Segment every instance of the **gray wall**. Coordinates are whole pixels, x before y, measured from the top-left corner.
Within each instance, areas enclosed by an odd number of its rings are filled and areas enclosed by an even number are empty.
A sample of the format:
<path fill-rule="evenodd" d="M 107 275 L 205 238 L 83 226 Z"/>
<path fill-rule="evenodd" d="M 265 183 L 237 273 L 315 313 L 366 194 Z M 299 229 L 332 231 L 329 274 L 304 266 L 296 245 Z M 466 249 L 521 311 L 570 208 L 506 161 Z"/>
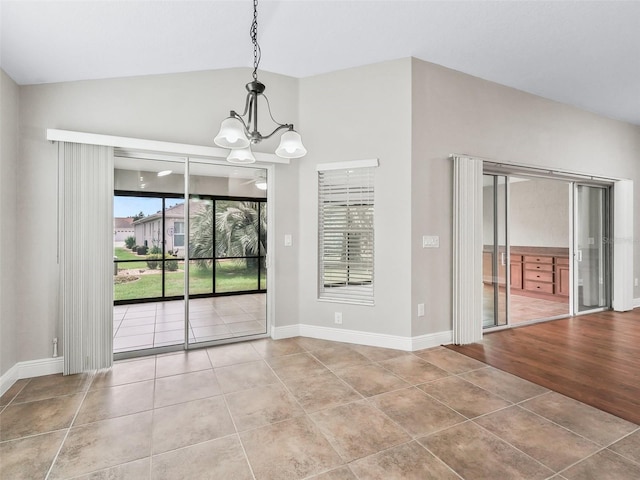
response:
<path fill-rule="evenodd" d="M 570 185 L 567 181 L 535 178 L 527 179 L 511 178 L 509 198 L 510 208 L 509 224 L 510 246 L 517 246 L 559 247 L 568 249 L 570 242 Z M 483 227 L 484 245 L 490 245 L 493 240 L 493 187 L 485 186 L 483 190 L 483 210 L 484 218 Z M 498 186 L 499 194 L 504 197 L 504 189 Z"/>
<path fill-rule="evenodd" d="M 51 356 L 51 338 L 61 335 L 57 314 L 57 276 L 56 251 L 57 145 L 46 142 L 46 128 L 53 128 L 211 146 L 220 124 L 231 109 L 240 109 L 244 105 L 245 85 L 251 78 L 251 69 L 226 70 L 29 86 L 20 87 L 21 117 L 21 156 L 17 171 L 19 196 L 17 210 L 22 221 L 17 225 L 17 238 L 21 239 L 21 251 L 27 253 L 16 276 L 18 292 L 18 321 L 21 327 L 14 340 L 17 348 L 17 362 Z M 282 242 L 276 241 L 275 285 L 269 287 L 283 293 L 275 306 L 276 322 L 297 323 L 297 248 L 282 248 Z M 297 233 L 298 204 L 297 165 L 295 161 L 290 165 L 277 165 L 274 176 L 277 193 L 275 197 L 276 224 L 274 233 L 279 240 L 285 233 Z M 298 124 L 298 80 L 261 72 L 276 118 Z M 258 151 L 273 151 L 275 139 L 271 144 L 259 145 Z M 264 119 L 260 119 L 263 125 L 270 124 Z"/>
<path fill-rule="evenodd" d="M 310 154 L 300 160 L 300 198 L 300 256 L 299 261 L 300 323 L 334 328 L 334 311 L 343 312 L 343 329 L 404 336 L 410 336 L 409 318 L 411 281 L 409 273 L 411 268 L 410 247 L 411 208 L 410 189 L 411 117 L 410 58 L 305 78 L 300 81 L 300 115 L 305 144 Z M 375 286 L 375 306 L 361 306 L 321 302 L 317 300 L 317 163 L 379 158 L 380 165 L 375 174 Z"/>
<path fill-rule="evenodd" d="M 388 335 L 414 336 L 451 330 L 451 294 L 452 168 L 449 153 L 466 153 L 494 159 L 633 179 L 637 185 L 640 180 L 640 127 L 619 122 L 415 59 L 402 59 L 298 80 L 262 73 L 276 118 L 297 123 L 310 155 L 275 168 L 275 284 L 268 287 L 276 292 L 275 326 L 302 324 L 332 327 L 334 311 L 343 311 L 343 328 Z M 56 249 L 57 147 L 44 140 L 46 127 L 196 144 L 210 145 L 220 122 L 231 108 L 242 108 L 245 84 L 250 78 L 250 69 L 230 70 L 19 87 L 2 76 L 2 257 L 3 262 L 24 251 L 18 272 L 9 264 L 2 263 L 2 372 L 14 362 L 49 357 L 52 337 L 60 335 L 57 313 L 57 278 Z M 317 163 L 375 158 L 381 159 L 376 175 L 375 307 L 317 302 Z M 421 235 L 440 235 L 440 248 L 422 249 Z M 640 273 L 640 243 L 635 244 L 635 277 Z M 285 233 L 293 235 L 293 246 L 284 248 L 282 241 Z M 425 302 L 426 316 L 416 317 L 416 304 Z M 635 193 L 635 209 L 640 211 L 638 186 Z M 635 236 L 640 239 L 640 223 L 635 223 Z M 262 151 L 272 151 L 273 144 L 260 146 Z M 4 228 L 6 224 L 16 225 L 13 232 Z M 15 142 L 18 124 L 21 141 Z M 5 295 L 16 300 L 5 304 Z"/>
<path fill-rule="evenodd" d="M 568 182 L 556 180 L 538 179 L 532 179 L 528 181 L 510 183 L 510 215 L 509 219 L 510 231 L 510 245 L 515 246 L 531 246 L 568 248 L 570 243 L 570 190 Z"/>
<path fill-rule="evenodd" d="M 17 248 L 17 242 L 20 237 L 17 234 L 17 221 L 25 217 L 18 216 L 16 207 L 17 195 L 16 188 L 18 157 L 19 88 L 12 79 L 0 69 L 0 231 L 0 375 L 2 375 L 17 362 L 17 352 L 15 339 L 17 331 L 20 325 L 17 316 L 16 288 L 17 272 L 16 256 L 19 252 Z"/>
<path fill-rule="evenodd" d="M 636 182 L 634 206 L 636 212 L 640 211 L 640 127 L 598 116 L 594 114 L 413 58 L 412 81 L 412 133 L 412 286 L 413 336 L 451 329 L 452 202 L 452 161 L 448 158 L 451 153 L 465 154 L 544 167 L 558 168 L 597 175 L 629 178 Z M 423 249 L 421 243 L 422 234 L 440 234 L 440 249 Z M 640 243 L 636 242 L 634 251 L 635 277 L 640 274 Z M 415 304 L 426 302 L 426 317 L 415 317 Z M 635 239 L 640 238 L 640 222 L 636 222 L 634 229 Z M 639 297 L 640 290 L 635 288 L 634 297 Z"/>

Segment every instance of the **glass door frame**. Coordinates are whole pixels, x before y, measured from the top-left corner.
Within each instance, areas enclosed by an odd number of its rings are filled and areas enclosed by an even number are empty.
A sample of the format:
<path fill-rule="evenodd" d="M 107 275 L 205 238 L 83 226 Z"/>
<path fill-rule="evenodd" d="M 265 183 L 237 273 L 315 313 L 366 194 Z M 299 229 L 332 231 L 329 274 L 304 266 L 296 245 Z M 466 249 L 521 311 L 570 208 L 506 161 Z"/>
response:
<path fill-rule="evenodd" d="M 191 162 L 236 168 L 259 168 L 267 171 L 267 192 L 266 196 L 268 225 L 269 233 L 267 237 L 267 254 L 265 260 L 267 282 L 265 313 L 265 333 L 248 336 L 241 336 L 203 342 L 189 342 L 189 324 L 189 271 L 190 263 L 189 248 L 185 248 L 183 259 L 185 267 L 184 282 L 184 341 L 176 344 L 114 353 L 114 360 L 118 360 L 179 351 L 205 348 L 218 345 L 271 337 L 271 329 L 274 307 L 274 293 L 275 275 L 272 265 L 272 260 L 275 250 L 275 235 L 271 232 L 275 231 L 275 207 L 273 190 L 275 182 L 275 165 L 270 163 L 245 165 L 232 165 L 220 158 L 199 156 L 194 157 L 177 154 L 158 154 L 127 149 L 118 156 L 126 158 L 133 158 L 176 162 L 184 165 L 184 199 L 185 203 L 184 214 L 185 243 L 188 247 L 188 238 L 190 231 L 189 207 L 190 189 L 190 178 L 189 174 Z"/>
<path fill-rule="evenodd" d="M 510 262 L 509 215 L 509 174 L 483 171 L 483 177 L 488 176 L 493 178 L 492 195 L 492 231 L 493 241 L 491 255 L 491 274 L 493 293 L 493 325 L 485 325 L 483 316 L 483 332 L 490 332 L 510 328 L 509 316 L 510 304 L 510 285 L 511 281 Z M 500 306 L 504 304 L 504 314 L 500 315 Z M 504 292 L 500 291 L 501 280 L 504 282 Z M 503 186 L 504 192 L 499 192 L 499 186 Z M 500 183 L 500 178 L 504 179 L 504 183 Z M 505 271 L 501 275 L 501 266 Z M 487 253 L 483 247 L 483 255 Z M 499 244 L 504 240 L 504 246 Z"/>
<path fill-rule="evenodd" d="M 613 250 L 610 242 L 606 240 L 611 238 L 613 214 L 611 196 L 611 186 L 595 183 L 575 181 L 572 186 L 573 199 L 572 204 L 572 222 L 571 261 L 570 289 L 572 297 L 570 303 L 572 316 L 582 315 L 606 311 L 612 309 L 612 280 Z M 582 260 L 582 252 L 579 246 L 579 231 L 580 225 L 579 220 L 581 209 L 579 204 L 580 200 L 578 192 L 581 187 L 601 189 L 603 194 L 601 207 L 602 235 L 601 245 L 602 279 L 604 286 L 604 305 L 588 309 L 580 310 L 580 297 L 579 290 L 580 264 Z"/>
<path fill-rule="evenodd" d="M 266 196 L 268 225 L 267 244 L 267 253 L 265 257 L 265 267 L 267 271 L 267 275 L 265 331 L 264 333 L 230 337 L 222 339 L 197 342 L 190 342 L 189 331 L 191 327 L 189 311 L 190 301 L 190 273 L 191 259 L 189 248 L 186 248 L 184 257 L 185 265 L 184 290 L 185 294 L 184 316 L 185 314 L 184 350 L 189 350 L 245 341 L 270 337 L 271 323 L 273 305 L 272 296 L 274 275 L 271 263 L 271 253 L 274 247 L 273 222 L 274 215 L 273 194 L 274 173 L 275 169 L 273 165 L 259 165 L 251 164 L 246 166 L 238 165 L 231 165 L 227 162 L 213 162 L 199 158 L 186 157 L 184 177 L 185 183 L 185 207 L 184 211 L 185 237 L 189 238 L 191 232 L 190 203 L 192 193 L 190 189 L 190 167 L 192 162 L 200 164 L 211 163 L 232 168 L 260 168 L 267 171 L 267 198 Z M 215 262 L 212 266 L 215 270 Z M 260 277 L 257 284 L 260 285 Z M 215 219 L 215 210 L 213 214 Z"/>
<path fill-rule="evenodd" d="M 543 172 L 537 173 L 535 168 L 524 168 L 520 169 L 516 166 L 504 165 L 505 169 L 483 168 L 482 174 L 497 177 L 502 176 L 506 177 L 506 210 L 505 214 L 506 222 L 506 240 L 507 244 L 505 249 L 506 277 L 506 322 L 502 325 L 498 325 L 483 327 L 483 332 L 487 333 L 500 330 L 581 315 L 606 311 L 612 308 L 613 287 L 612 283 L 613 247 L 606 239 L 610 238 L 613 231 L 613 207 L 612 194 L 613 182 L 603 179 L 591 178 L 587 180 L 578 175 L 566 175 Z M 569 243 L 570 270 L 569 313 L 565 315 L 539 319 L 514 325 L 510 321 L 509 315 L 510 305 L 510 242 L 509 229 L 510 203 L 509 180 L 511 176 L 538 178 L 545 178 L 551 180 L 563 180 L 569 182 L 571 189 L 571 195 L 569 199 L 569 210 L 571 225 Z M 578 271 L 577 260 L 578 253 L 577 242 L 578 203 L 577 194 L 578 186 L 595 187 L 603 189 L 605 196 L 603 210 L 604 217 L 603 241 L 605 264 L 604 280 L 606 301 L 604 306 L 581 311 L 578 304 L 579 300 L 577 280 Z M 495 257 L 494 268 L 499 262 Z"/>

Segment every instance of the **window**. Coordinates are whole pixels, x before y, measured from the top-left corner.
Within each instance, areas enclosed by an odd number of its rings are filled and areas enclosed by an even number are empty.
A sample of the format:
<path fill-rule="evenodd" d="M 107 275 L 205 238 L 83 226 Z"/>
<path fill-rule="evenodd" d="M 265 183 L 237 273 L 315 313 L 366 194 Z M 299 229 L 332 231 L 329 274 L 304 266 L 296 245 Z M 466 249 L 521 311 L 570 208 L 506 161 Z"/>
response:
<path fill-rule="evenodd" d="M 180 221 L 174 221 L 174 231 L 173 233 L 174 237 L 174 247 L 184 247 L 184 222 Z"/>
<path fill-rule="evenodd" d="M 374 303 L 374 175 L 377 160 L 318 165 L 319 219 L 319 299 L 370 305 Z M 336 168 L 337 164 L 347 168 Z"/>

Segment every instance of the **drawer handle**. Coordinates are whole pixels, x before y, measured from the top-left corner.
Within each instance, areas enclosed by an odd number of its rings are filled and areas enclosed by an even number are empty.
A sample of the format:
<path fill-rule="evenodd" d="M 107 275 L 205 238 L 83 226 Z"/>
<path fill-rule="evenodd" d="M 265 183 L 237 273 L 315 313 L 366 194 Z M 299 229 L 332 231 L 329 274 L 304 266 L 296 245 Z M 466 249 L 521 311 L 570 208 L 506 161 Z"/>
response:
<path fill-rule="evenodd" d="M 542 287 L 538 286 L 535 288 L 539 289 Z"/>

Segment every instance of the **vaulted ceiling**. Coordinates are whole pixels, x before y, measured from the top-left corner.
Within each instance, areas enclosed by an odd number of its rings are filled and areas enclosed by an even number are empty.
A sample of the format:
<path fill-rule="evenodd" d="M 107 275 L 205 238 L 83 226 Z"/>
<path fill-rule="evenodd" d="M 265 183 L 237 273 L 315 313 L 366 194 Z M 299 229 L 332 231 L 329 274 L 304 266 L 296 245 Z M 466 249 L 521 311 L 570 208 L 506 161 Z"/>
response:
<path fill-rule="evenodd" d="M 411 56 L 640 126 L 640 1 L 317 1 L 313 0 L 279 1 L 261 0 L 259 7 L 259 39 L 262 49 L 261 69 L 300 78 L 381 61 Z M 0 1 L 0 67 L 20 85 L 252 66 L 252 52 L 248 31 L 252 18 L 252 0 L 217 1 L 94 1 Z"/>

